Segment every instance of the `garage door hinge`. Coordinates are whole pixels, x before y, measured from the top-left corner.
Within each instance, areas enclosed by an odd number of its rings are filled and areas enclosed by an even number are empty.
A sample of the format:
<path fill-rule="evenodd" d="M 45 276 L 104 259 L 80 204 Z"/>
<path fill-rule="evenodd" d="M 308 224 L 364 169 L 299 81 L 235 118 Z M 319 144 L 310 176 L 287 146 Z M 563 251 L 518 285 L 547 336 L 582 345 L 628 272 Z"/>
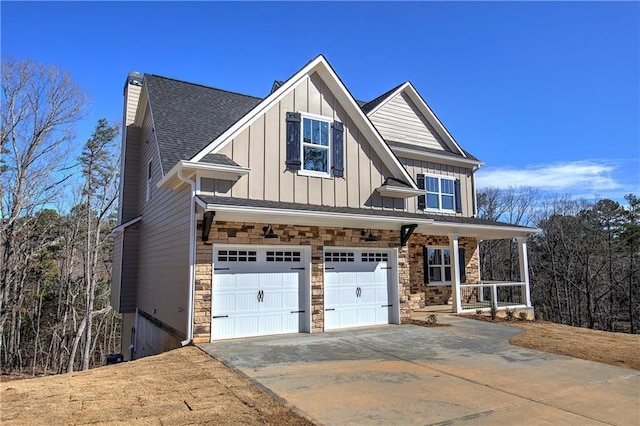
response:
<path fill-rule="evenodd" d="M 336 268 L 332 267 L 325 267 L 325 270 L 333 270 Z"/>
<path fill-rule="evenodd" d="M 305 270 L 305 268 L 303 267 L 299 267 L 295 268 L 291 268 L 291 270 Z"/>
<path fill-rule="evenodd" d="M 223 318 L 227 318 L 230 316 L 228 315 L 220 315 L 218 316 L 212 316 L 212 319 Z"/>
<path fill-rule="evenodd" d="M 228 270 L 231 268 L 214 268 L 214 271 L 224 270 Z"/>
<path fill-rule="evenodd" d="M 330 309 L 325 309 L 325 311 L 335 311 L 335 309 L 333 308 L 328 308 Z"/>
<path fill-rule="evenodd" d="M 298 311 L 291 311 L 292 314 L 297 313 L 303 313 L 306 311 L 304 310 L 300 310 Z"/>
<path fill-rule="evenodd" d="M 382 305 L 383 309 L 385 307 L 391 307 L 394 305 L 390 304 L 388 305 Z"/>
<path fill-rule="evenodd" d="M 380 269 L 392 269 L 392 267 L 383 267 Z"/>

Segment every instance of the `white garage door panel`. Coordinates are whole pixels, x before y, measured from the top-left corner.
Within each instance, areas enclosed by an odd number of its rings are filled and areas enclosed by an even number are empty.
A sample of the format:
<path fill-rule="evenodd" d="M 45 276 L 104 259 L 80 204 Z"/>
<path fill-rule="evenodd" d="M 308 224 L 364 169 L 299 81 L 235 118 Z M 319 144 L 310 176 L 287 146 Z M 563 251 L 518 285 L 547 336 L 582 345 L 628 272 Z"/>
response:
<path fill-rule="evenodd" d="M 274 334 L 301 332 L 304 327 L 304 311 L 301 284 L 303 280 L 304 261 L 301 250 L 296 250 L 284 252 L 271 249 L 259 248 L 247 250 L 235 250 L 231 247 L 214 251 L 214 275 L 212 293 L 212 340 L 216 340 Z"/>
<path fill-rule="evenodd" d="M 391 275 L 389 264 L 389 251 L 362 251 L 345 249 L 339 250 L 325 250 L 325 329 L 344 328 L 383 324 L 389 324 L 391 316 Z"/>

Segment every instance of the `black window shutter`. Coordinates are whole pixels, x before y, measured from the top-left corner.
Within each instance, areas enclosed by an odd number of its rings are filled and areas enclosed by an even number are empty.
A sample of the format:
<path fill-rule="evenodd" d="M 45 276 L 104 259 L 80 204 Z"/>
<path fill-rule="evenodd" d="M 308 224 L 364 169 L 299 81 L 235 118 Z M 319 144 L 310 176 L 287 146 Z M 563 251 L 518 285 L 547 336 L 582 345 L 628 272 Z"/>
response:
<path fill-rule="evenodd" d="M 417 174 L 417 183 L 418 189 L 422 189 L 423 191 L 425 188 L 425 178 L 424 174 Z M 418 209 L 423 211 L 426 207 L 426 195 L 424 194 L 419 196 L 418 197 Z"/>
<path fill-rule="evenodd" d="M 332 151 L 333 149 L 332 161 L 333 177 L 343 177 L 344 175 L 343 154 L 344 150 L 343 145 L 343 124 L 335 120 L 332 126 L 333 130 L 332 143 Z"/>
<path fill-rule="evenodd" d="M 301 157 L 300 136 L 301 118 L 300 113 L 287 112 L 286 119 L 287 124 L 286 131 L 286 170 L 301 170 Z"/>
<path fill-rule="evenodd" d="M 461 213 L 462 211 L 461 194 L 461 181 L 458 179 L 456 179 L 454 185 L 455 207 L 455 209 L 457 213 Z"/>
<path fill-rule="evenodd" d="M 425 284 L 429 284 L 429 273 L 428 254 L 428 250 L 427 246 L 423 246 L 423 256 L 424 282 Z"/>
<path fill-rule="evenodd" d="M 464 248 L 460 248 L 458 249 L 459 257 L 460 281 L 462 283 L 466 283 L 466 269 L 465 254 L 465 250 Z"/>

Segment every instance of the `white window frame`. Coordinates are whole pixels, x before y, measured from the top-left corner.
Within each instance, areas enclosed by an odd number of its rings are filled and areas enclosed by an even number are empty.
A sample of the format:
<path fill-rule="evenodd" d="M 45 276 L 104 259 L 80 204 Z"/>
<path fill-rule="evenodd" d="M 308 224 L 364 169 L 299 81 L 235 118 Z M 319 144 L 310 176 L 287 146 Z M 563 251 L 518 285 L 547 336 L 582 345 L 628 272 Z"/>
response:
<path fill-rule="evenodd" d="M 146 193 L 146 202 L 150 201 L 152 197 L 152 167 L 153 159 L 148 162 L 147 172 Z"/>
<path fill-rule="evenodd" d="M 456 179 L 454 177 L 442 175 L 432 174 L 424 174 L 425 200 L 425 211 L 456 213 L 455 184 Z M 427 178 L 438 178 L 438 192 L 432 192 L 428 190 Z M 442 180 L 452 181 L 453 192 L 450 194 L 442 192 Z M 428 205 L 428 198 L 429 194 L 436 194 L 438 197 L 438 208 L 430 207 Z M 443 196 L 452 197 L 452 209 L 447 209 L 443 208 Z"/>
<path fill-rule="evenodd" d="M 452 285 L 452 280 L 447 281 L 445 280 L 446 274 L 446 268 L 449 268 L 451 278 L 453 273 L 452 267 L 452 263 L 453 259 L 451 253 L 451 248 L 444 246 L 427 246 L 427 270 L 423 272 L 429 277 L 429 286 L 433 286 Z M 441 250 L 440 260 L 441 264 L 432 266 L 429 261 L 430 259 L 429 250 Z M 442 281 L 432 281 L 430 275 L 430 267 L 439 267 L 441 273 Z M 445 257 L 444 253 L 446 249 L 449 251 L 449 265 L 445 264 Z"/>
<path fill-rule="evenodd" d="M 330 117 L 307 113 L 300 113 L 301 118 L 300 125 L 300 151 L 301 167 L 299 171 L 299 175 L 316 177 L 329 178 L 331 177 L 332 156 L 332 137 L 333 128 L 332 130 L 333 119 Z M 306 119 L 328 123 L 328 146 L 307 143 L 304 140 L 304 121 Z M 327 172 L 323 172 L 312 170 L 305 170 L 304 150 L 305 146 L 323 149 L 327 151 Z"/>

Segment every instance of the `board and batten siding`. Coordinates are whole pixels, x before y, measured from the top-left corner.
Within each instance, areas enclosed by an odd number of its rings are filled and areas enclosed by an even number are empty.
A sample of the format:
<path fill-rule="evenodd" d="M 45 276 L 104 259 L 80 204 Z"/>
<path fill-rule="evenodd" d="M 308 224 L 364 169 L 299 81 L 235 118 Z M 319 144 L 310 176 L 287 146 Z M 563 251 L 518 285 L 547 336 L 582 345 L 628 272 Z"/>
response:
<path fill-rule="evenodd" d="M 251 172 L 233 184 L 224 180 L 202 179 L 201 190 L 215 195 L 249 199 L 308 204 L 323 206 L 404 210 L 404 200 L 382 197 L 375 191 L 391 173 L 360 132 L 317 73 L 305 78 L 288 94 L 219 151 L 233 160 L 241 166 L 250 168 Z M 286 154 L 286 112 L 306 112 L 339 121 L 344 124 L 344 178 L 326 178 L 303 176 L 295 172 L 285 170 Z"/>
<path fill-rule="evenodd" d="M 415 180 L 418 174 L 429 174 L 442 176 L 460 180 L 461 186 L 460 190 L 461 192 L 462 212 L 454 215 L 459 216 L 470 217 L 474 214 L 473 209 L 473 192 L 472 177 L 473 173 L 472 169 L 453 166 L 407 158 L 399 157 L 400 161 L 413 179 Z M 408 199 L 407 207 L 407 211 L 411 213 L 418 213 L 423 211 L 417 209 L 417 198 Z M 429 211 L 428 214 L 441 214 L 436 212 Z M 453 213 L 440 213 L 446 215 L 453 215 Z"/>
<path fill-rule="evenodd" d="M 137 182 L 138 210 L 143 219 L 134 226 L 138 226 L 138 280 L 136 299 L 139 308 L 180 332 L 186 333 L 186 326 L 188 307 L 189 265 L 190 187 L 186 186 L 178 190 L 158 189 L 155 184 L 162 178 L 156 138 L 149 108 L 147 108 L 143 122 L 141 140 L 140 164 Z M 149 160 L 152 160 L 151 199 L 146 202 L 147 173 Z"/>
<path fill-rule="evenodd" d="M 426 121 L 415 105 L 405 93 L 402 92 L 396 95 L 373 114 L 369 118 L 385 140 L 414 144 L 440 150 L 446 151 L 445 145 L 440 141 L 431 125 Z"/>

